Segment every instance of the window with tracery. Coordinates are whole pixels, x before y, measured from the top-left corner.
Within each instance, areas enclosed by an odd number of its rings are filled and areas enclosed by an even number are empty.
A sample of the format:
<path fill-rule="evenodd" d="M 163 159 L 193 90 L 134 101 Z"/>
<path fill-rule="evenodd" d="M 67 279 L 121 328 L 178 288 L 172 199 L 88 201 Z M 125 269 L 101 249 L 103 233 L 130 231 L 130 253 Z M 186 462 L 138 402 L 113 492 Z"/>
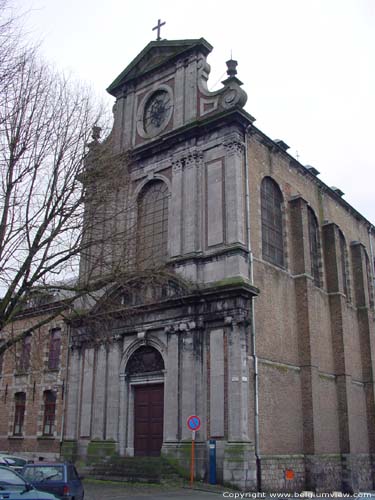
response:
<path fill-rule="evenodd" d="M 166 261 L 167 257 L 168 228 L 168 203 L 169 195 L 167 185 L 161 181 L 153 181 L 145 186 L 138 199 L 138 223 L 137 246 L 137 259 L 139 267 L 151 267 L 162 263 Z"/>
<path fill-rule="evenodd" d="M 55 394 L 51 391 L 44 391 L 44 407 L 43 430 L 43 435 L 52 436 L 54 432 L 55 426 L 56 399 Z"/>
<path fill-rule="evenodd" d="M 282 213 L 283 199 L 281 191 L 278 185 L 273 179 L 267 177 L 263 179 L 261 186 L 261 213 L 262 235 L 262 253 L 263 259 L 280 267 L 284 267 L 284 252 L 283 229 L 283 215 Z"/>
<path fill-rule="evenodd" d="M 164 370 L 164 362 L 162 357 L 160 353 L 154 348 L 150 346 L 142 346 L 135 351 L 130 358 L 127 364 L 126 373 L 130 375 L 140 374 L 150 372 L 155 372 L 159 371 Z"/>
<path fill-rule="evenodd" d="M 15 411 L 14 422 L 13 435 L 22 435 L 23 433 L 24 419 L 26 399 L 26 395 L 23 391 L 15 394 Z"/>
<path fill-rule="evenodd" d="M 311 271 L 311 275 L 313 279 L 315 285 L 319 287 L 321 283 L 320 280 L 320 269 L 319 230 L 318 222 L 316 217 L 312 209 L 308 206 L 308 218 L 309 240 L 310 251 Z"/>

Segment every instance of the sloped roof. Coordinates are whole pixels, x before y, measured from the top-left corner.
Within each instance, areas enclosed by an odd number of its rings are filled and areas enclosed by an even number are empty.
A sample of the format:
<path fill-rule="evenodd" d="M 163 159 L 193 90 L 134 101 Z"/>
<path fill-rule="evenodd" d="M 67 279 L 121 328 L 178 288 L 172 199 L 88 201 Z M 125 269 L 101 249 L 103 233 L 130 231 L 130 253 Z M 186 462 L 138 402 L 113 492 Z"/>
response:
<path fill-rule="evenodd" d="M 198 39 L 174 40 L 167 40 L 153 41 L 149 43 L 109 86 L 107 90 L 111 95 L 115 95 L 118 87 L 153 70 L 157 67 L 197 47 L 198 47 L 207 55 L 211 52 L 212 46 L 203 38 Z"/>

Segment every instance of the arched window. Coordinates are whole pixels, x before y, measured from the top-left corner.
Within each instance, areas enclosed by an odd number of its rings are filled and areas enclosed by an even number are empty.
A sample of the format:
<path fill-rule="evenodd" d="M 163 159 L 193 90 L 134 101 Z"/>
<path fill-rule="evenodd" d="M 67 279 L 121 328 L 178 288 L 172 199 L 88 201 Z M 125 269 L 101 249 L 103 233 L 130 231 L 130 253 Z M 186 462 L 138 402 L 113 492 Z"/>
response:
<path fill-rule="evenodd" d="M 319 228 L 317 219 L 312 209 L 308 206 L 308 218 L 309 240 L 310 251 L 311 271 L 311 275 L 313 279 L 315 285 L 319 287 L 321 283 L 320 280 L 320 261 Z"/>
<path fill-rule="evenodd" d="M 55 394 L 51 391 L 44 391 L 44 407 L 43 430 L 43 435 L 52 436 L 54 432 L 55 426 L 56 399 Z"/>
<path fill-rule="evenodd" d="M 348 267 L 348 261 L 347 248 L 345 238 L 343 233 L 339 229 L 339 240 L 340 252 L 341 270 L 343 286 L 343 292 L 347 298 L 347 300 L 350 300 L 349 274 Z"/>
<path fill-rule="evenodd" d="M 19 436 L 23 434 L 24 419 L 26 399 L 26 394 L 23 392 L 19 392 L 15 394 L 15 409 L 14 422 L 13 435 Z"/>
<path fill-rule="evenodd" d="M 141 193 L 138 200 L 138 223 L 137 246 L 137 257 L 138 265 L 143 268 L 150 267 L 163 263 L 167 258 L 168 226 L 168 189 L 165 183 L 161 181 L 153 181 L 147 185 Z"/>
<path fill-rule="evenodd" d="M 160 371 L 164 369 L 164 363 L 163 359 L 161 355 L 156 349 L 151 346 L 142 346 L 135 351 L 130 358 L 127 364 L 126 368 L 126 372 L 128 375 L 132 375 L 150 372 L 155 372 Z"/>
<path fill-rule="evenodd" d="M 283 222 L 282 211 L 283 197 L 279 187 L 271 178 L 267 177 L 263 179 L 261 186 L 261 212 L 262 234 L 262 253 L 263 259 L 283 268 L 284 264 Z"/>
<path fill-rule="evenodd" d="M 55 370 L 59 368 L 60 360 L 61 338 L 61 328 L 53 328 L 50 334 L 49 354 L 48 359 L 48 369 Z"/>

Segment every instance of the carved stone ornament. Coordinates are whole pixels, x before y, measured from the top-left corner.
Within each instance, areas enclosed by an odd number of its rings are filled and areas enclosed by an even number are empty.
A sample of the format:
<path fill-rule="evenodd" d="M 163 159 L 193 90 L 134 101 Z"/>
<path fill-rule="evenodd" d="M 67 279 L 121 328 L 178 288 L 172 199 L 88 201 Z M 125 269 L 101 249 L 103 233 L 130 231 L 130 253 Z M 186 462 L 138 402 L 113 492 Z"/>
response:
<path fill-rule="evenodd" d="M 150 346 L 142 346 L 134 352 L 127 363 L 126 372 L 129 375 L 143 374 L 144 373 L 161 371 L 164 370 L 164 362 L 162 357 L 160 353 L 154 348 Z"/>
<path fill-rule="evenodd" d="M 228 68 L 227 72 L 228 78 L 222 82 L 223 84 L 223 88 L 217 91 L 211 92 L 208 89 L 207 85 L 210 68 L 209 64 L 203 58 L 198 61 L 198 86 L 200 93 L 200 116 L 205 116 L 213 113 L 231 109 L 236 107 L 241 108 L 246 104 L 247 98 L 246 92 L 241 88 L 242 82 L 235 76 L 237 72 L 235 68 L 237 66 L 237 62 L 231 60 L 227 62 Z"/>

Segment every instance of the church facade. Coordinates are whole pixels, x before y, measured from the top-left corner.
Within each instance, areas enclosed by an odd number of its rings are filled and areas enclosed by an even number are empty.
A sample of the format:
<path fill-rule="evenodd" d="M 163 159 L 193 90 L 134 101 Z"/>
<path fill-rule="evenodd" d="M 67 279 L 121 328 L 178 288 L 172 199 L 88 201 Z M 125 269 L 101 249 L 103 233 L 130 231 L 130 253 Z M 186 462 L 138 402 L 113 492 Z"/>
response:
<path fill-rule="evenodd" d="M 212 48 L 205 39 L 151 42 L 107 89 L 116 98 L 111 142 L 118 153 L 132 151 L 129 171 L 132 220 L 136 224 L 135 260 L 165 262 L 184 281 L 162 288 L 137 312 L 114 323 L 110 344 L 94 346 L 87 342 L 83 326 L 71 326 L 72 344 L 69 361 L 63 452 L 85 458 L 91 454 L 131 456 L 156 456 L 162 453 L 187 465 L 192 433 L 185 424 L 190 415 L 200 416 L 202 426 L 196 433 L 196 474 L 207 479 L 209 439 L 216 441 L 218 479 L 246 490 L 353 490 L 373 487 L 375 442 L 374 369 L 374 227 L 342 198 L 341 192 L 322 183 L 315 168 L 304 166 L 288 154 L 285 142 L 271 139 L 254 126 L 255 119 L 243 109 L 247 97 L 236 74 L 236 61 L 228 61 L 228 74 L 220 91 L 208 92 L 207 82 L 210 69 L 206 59 Z M 116 251 L 107 246 L 106 258 L 116 260 Z M 149 292 L 140 289 L 141 300 Z"/>

